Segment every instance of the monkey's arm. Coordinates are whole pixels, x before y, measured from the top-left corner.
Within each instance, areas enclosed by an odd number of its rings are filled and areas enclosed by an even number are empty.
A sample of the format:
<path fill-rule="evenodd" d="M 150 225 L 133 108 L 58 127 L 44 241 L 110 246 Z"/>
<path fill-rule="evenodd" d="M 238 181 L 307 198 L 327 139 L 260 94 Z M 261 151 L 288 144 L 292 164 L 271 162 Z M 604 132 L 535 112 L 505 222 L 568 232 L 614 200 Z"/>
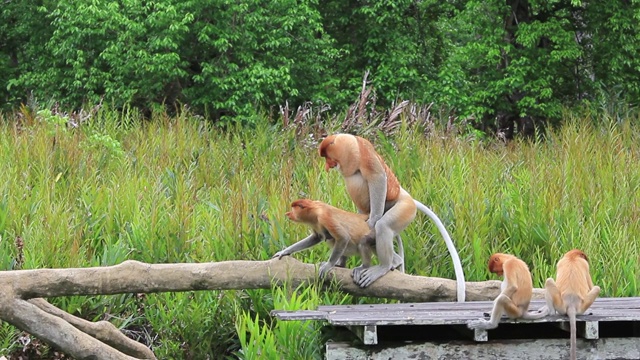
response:
<path fill-rule="evenodd" d="M 368 174 L 368 179 L 367 179 L 369 188 L 370 208 L 369 218 L 367 221 L 369 228 L 373 230 L 376 223 L 383 216 L 385 205 L 387 190 L 387 176 L 383 169 L 382 171 L 374 172 Z"/>
<path fill-rule="evenodd" d="M 528 270 L 529 269 L 524 269 L 518 266 L 520 264 L 516 261 L 506 260 L 503 265 L 504 278 L 503 283 L 502 293 L 511 299 L 518 289 L 518 284 L 523 281 L 519 277 L 526 276 L 530 276 Z M 521 274 L 522 271 L 525 274 Z"/>
<path fill-rule="evenodd" d="M 553 278 L 548 278 L 545 283 L 545 296 L 546 306 L 550 315 L 553 315 L 557 313 L 565 314 L 566 310 L 564 303 L 562 299 L 560 291 L 557 286 Z"/>
<path fill-rule="evenodd" d="M 307 249 L 321 242 L 322 238 L 315 232 L 307 237 L 284 249 L 274 254 L 272 258 L 276 258 L 280 259 L 284 256 L 287 256 L 299 251 Z"/>

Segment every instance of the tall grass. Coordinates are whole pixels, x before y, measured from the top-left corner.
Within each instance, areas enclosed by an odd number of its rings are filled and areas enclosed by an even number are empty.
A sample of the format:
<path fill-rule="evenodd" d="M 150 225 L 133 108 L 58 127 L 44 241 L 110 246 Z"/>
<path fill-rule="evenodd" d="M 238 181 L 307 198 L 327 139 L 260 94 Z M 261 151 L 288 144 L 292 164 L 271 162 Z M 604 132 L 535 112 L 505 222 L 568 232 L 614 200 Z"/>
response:
<path fill-rule="evenodd" d="M 284 214 L 292 200 L 301 197 L 317 199 L 354 211 L 339 174 L 325 172 L 317 152 L 318 134 L 266 124 L 252 129 L 221 129 L 185 112 L 173 117 L 157 112 L 151 121 L 144 121 L 133 111 L 118 112 L 103 108 L 76 125 L 66 115 L 46 110 L 34 111 L 24 108 L 20 114 L 0 118 L 0 270 L 111 265 L 130 259 L 156 263 L 221 261 L 236 259 L 264 260 L 285 246 L 307 235 L 306 227 L 287 221 Z M 640 129 L 635 118 L 594 126 L 594 119 L 568 115 L 563 127 L 547 134 L 545 141 L 486 142 L 436 129 L 427 136 L 413 126 L 402 125 L 393 137 L 369 136 L 411 195 L 428 205 L 442 218 L 457 246 L 468 281 L 490 279 L 485 260 L 494 251 L 514 253 L 530 264 L 536 287 L 553 274 L 556 262 L 565 251 L 578 246 L 590 256 L 594 281 L 603 288 L 602 296 L 635 296 L 639 294 L 640 254 L 637 240 L 640 236 Z M 274 308 L 313 308 L 318 305 L 384 300 L 360 299 L 314 287 L 259 290 L 61 298 L 51 300 L 64 309 L 92 320 L 106 319 L 121 327 L 128 335 L 152 346 L 159 358 L 183 359 L 279 357 L 307 359 L 322 357 L 322 337 L 316 324 L 275 322 L 267 313 Z M 442 239 L 427 217 L 420 214 L 404 233 L 407 273 L 454 278 L 453 267 Z M 1 322 L 0 355 L 21 349 L 18 331 Z M 308 263 L 325 260 L 327 248 L 320 246 L 295 256 Z"/>

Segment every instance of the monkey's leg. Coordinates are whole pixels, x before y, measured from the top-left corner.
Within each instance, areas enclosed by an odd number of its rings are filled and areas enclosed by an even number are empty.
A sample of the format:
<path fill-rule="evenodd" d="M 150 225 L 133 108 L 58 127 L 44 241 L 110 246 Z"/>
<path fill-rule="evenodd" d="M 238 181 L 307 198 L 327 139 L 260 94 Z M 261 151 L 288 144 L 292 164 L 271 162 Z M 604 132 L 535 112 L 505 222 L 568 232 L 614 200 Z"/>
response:
<path fill-rule="evenodd" d="M 384 218 L 376 223 L 376 252 L 379 264 L 365 269 L 359 272 L 357 281 L 354 280 L 358 286 L 364 288 L 369 286 L 376 280 L 383 276 L 391 270 L 392 266 L 394 252 L 393 249 L 393 232 L 385 225 Z"/>
<path fill-rule="evenodd" d="M 335 243 L 332 252 L 328 261 L 321 264 L 319 272 L 321 278 L 324 278 L 329 270 L 334 267 L 343 255 L 348 246 L 350 240 L 348 234 L 339 234 L 340 236 L 335 236 Z"/>
<path fill-rule="evenodd" d="M 584 314 L 587 310 L 593 303 L 598 296 L 600 292 L 600 287 L 598 286 L 593 286 L 590 291 L 586 294 L 582 302 L 577 310 L 577 314 Z"/>
<path fill-rule="evenodd" d="M 511 309 L 511 311 L 519 311 L 517 306 L 514 304 L 510 298 L 503 294 L 500 294 L 494 301 L 491 315 L 490 320 L 481 319 L 473 321 L 467 323 L 468 328 L 473 329 L 485 329 L 483 330 L 493 329 L 497 327 L 501 317 L 505 312 L 509 313 L 508 309 Z"/>
<path fill-rule="evenodd" d="M 397 234 L 396 237 L 398 244 L 398 253 L 394 255 L 392 266 L 393 269 L 397 269 L 403 273 L 405 273 L 404 254 L 403 242 L 399 234 Z"/>
<path fill-rule="evenodd" d="M 561 294 L 553 278 L 548 278 L 545 283 L 545 294 L 546 306 L 548 309 L 550 315 L 553 315 L 561 311 L 564 316 L 566 310 L 562 299 Z"/>
<path fill-rule="evenodd" d="M 280 259 L 284 256 L 287 256 L 299 251 L 304 250 L 313 246 L 321 242 L 323 240 L 318 234 L 314 233 L 307 237 L 284 249 L 278 252 L 271 257 Z"/>
<path fill-rule="evenodd" d="M 341 256 L 339 260 L 336 262 L 335 267 L 339 267 L 343 268 L 347 266 L 346 265 L 347 257 L 345 256 Z"/>
<path fill-rule="evenodd" d="M 366 287 L 387 273 L 392 269 L 395 254 L 393 244 L 394 237 L 407 227 L 416 215 L 416 206 L 411 196 L 404 192 L 401 198 L 375 223 L 376 243 L 376 251 L 378 258 L 378 265 L 363 270 L 362 275 L 357 283 L 361 287 Z"/>
<path fill-rule="evenodd" d="M 352 273 L 352 277 L 357 285 L 361 277 L 363 270 L 370 267 L 371 263 L 371 259 L 373 254 L 373 250 L 375 245 L 375 241 L 364 241 L 368 238 L 364 238 L 358 245 L 360 256 L 362 260 L 362 264 L 359 266 L 353 269 Z"/>

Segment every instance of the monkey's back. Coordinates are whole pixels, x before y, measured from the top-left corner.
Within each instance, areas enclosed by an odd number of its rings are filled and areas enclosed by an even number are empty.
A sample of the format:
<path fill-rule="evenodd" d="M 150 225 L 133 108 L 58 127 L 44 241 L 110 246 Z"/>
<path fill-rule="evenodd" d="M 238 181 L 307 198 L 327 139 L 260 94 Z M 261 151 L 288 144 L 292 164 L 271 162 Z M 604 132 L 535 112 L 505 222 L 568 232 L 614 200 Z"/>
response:
<path fill-rule="evenodd" d="M 557 263 L 557 270 L 556 283 L 558 288 L 561 289 L 561 296 L 568 294 L 573 294 L 579 296 L 581 300 L 589 291 L 591 287 L 590 282 L 589 265 L 587 261 L 581 258 L 572 258 L 564 257 Z"/>
<path fill-rule="evenodd" d="M 522 260 L 512 255 L 503 265 L 505 271 L 504 273 L 505 279 L 507 279 L 518 288 L 512 296 L 512 300 L 517 304 L 521 304 L 526 311 L 533 293 L 533 284 L 530 271 L 526 263 Z"/>
<path fill-rule="evenodd" d="M 345 256 L 350 256 L 359 255 L 358 244 L 365 236 L 369 234 L 370 230 L 366 221 L 369 218 L 367 214 L 354 213 L 334 207 L 325 203 L 321 203 L 323 208 L 318 218 L 320 223 L 332 237 L 326 239 L 328 244 L 333 247 L 335 244 L 336 240 L 348 240 L 347 248 L 344 253 Z M 349 238 L 344 239 L 343 233 Z"/>

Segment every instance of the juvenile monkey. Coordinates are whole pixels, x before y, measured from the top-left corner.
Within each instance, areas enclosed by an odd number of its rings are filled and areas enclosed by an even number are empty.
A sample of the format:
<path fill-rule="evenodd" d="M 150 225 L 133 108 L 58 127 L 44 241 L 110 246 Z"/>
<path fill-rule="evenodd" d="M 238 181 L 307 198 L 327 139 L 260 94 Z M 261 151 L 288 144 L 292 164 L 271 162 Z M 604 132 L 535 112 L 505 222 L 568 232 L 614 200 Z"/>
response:
<path fill-rule="evenodd" d="M 545 296 L 547 304 L 548 312 L 551 314 L 557 313 L 568 316 L 570 321 L 570 356 L 571 360 L 576 360 L 576 316 L 584 313 L 592 304 L 600 293 L 600 287 L 594 286 L 589 271 L 589 264 L 588 259 L 585 253 L 577 249 L 573 249 L 566 253 L 557 263 L 557 268 L 556 281 L 551 278 L 547 279 L 545 285 L 546 292 Z"/>
<path fill-rule="evenodd" d="M 416 215 L 416 209 L 420 209 L 434 221 L 444 239 L 452 258 L 457 280 L 457 289 L 458 301 L 463 302 L 465 298 L 465 290 L 464 275 L 458 254 L 443 224 L 433 212 L 423 204 L 413 199 L 409 193 L 401 187 L 396 177 L 370 142 L 363 138 L 347 134 L 328 135 L 319 146 L 319 156 L 326 158 L 325 170 L 335 168 L 341 173 L 346 183 L 347 191 L 361 214 L 368 214 L 368 225 L 376 239 L 376 248 L 379 264 L 368 268 L 357 267 L 353 272 L 354 281 L 361 287 L 366 287 L 391 270 L 394 258 L 393 237 L 399 237 L 400 232 L 406 228 Z"/>
<path fill-rule="evenodd" d="M 513 319 L 538 319 L 547 315 L 544 313 L 531 313 L 527 312 L 533 291 L 532 278 L 528 267 L 526 263 L 515 256 L 502 253 L 495 253 L 490 258 L 488 264 L 489 271 L 498 275 L 504 277 L 501 287 L 501 292 L 494 301 L 492 310 L 490 320 L 481 319 L 469 322 L 467 325 L 470 329 L 493 329 L 497 327 L 501 317 L 504 314 Z"/>
<path fill-rule="evenodd" d="M 347 256 L 361 256 L 363 268 L 369 268 L 372 256 L 375 252 L 375 239 L 368 236 L 370 229 L 366 222 L 368 215 L 348 212 L 319 201 L 315 201 L 307 199 L 298 199 L 291 204 L 291 210 L 285 214 L 291 221 L 307 224 L 312 228 L 313 233 L 305 238 L 277 253 L 273 257 L 280 258 L 311 247 L 325 240 L 333 248 L 329 260 L 320 265 L 320 276 L 324 277 L 330 269 L 336 266 L 345 266 Z M 393 252 L 393 267 L 401 266 L 403 257 Z"/>

